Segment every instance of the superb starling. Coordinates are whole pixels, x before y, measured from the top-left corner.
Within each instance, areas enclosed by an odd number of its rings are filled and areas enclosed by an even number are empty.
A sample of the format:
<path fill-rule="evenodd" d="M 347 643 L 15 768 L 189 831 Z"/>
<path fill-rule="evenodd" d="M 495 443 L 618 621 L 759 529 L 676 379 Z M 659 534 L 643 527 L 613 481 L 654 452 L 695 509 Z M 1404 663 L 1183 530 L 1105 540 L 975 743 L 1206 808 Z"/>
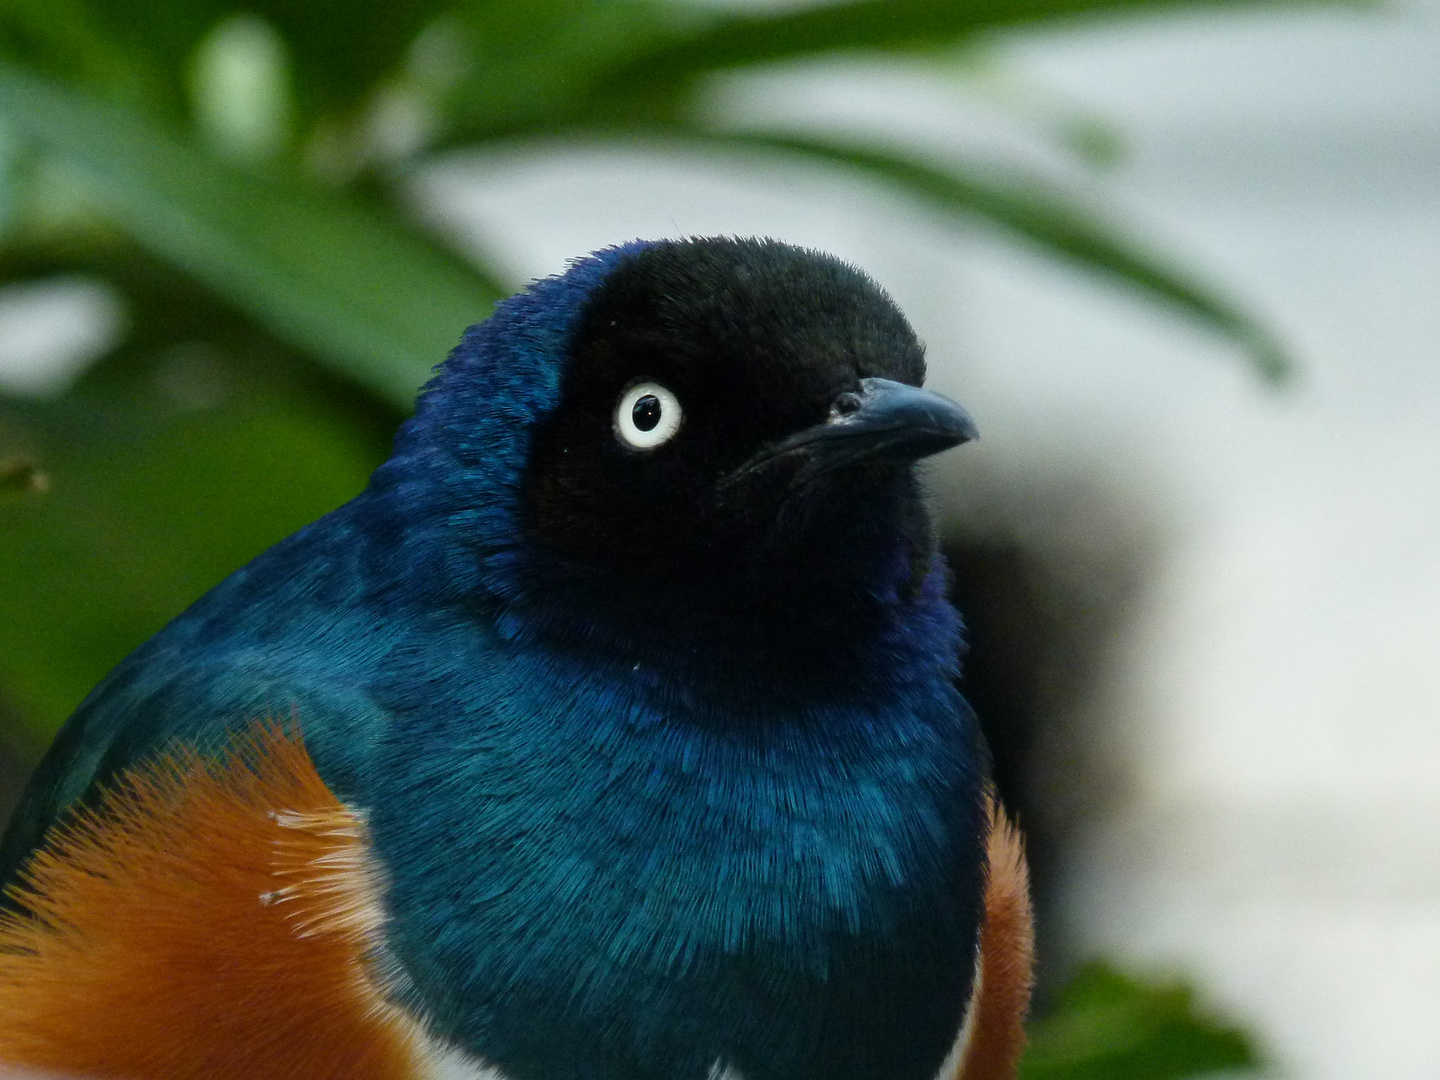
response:
<path fill-rule="evenodd" d="M 862 272 L 830 256 L 767 240 L 709 238 L 625 244 L 584 258 L 500 304 L 441 364 L 364 492 L 231 575 L 120 664 L 82 703 L 43 762 L 6 837 L 0 870 L 11 883 L 0 938 L 0 1061 L 119 1077 L 481 1077 L 517 1080 L 966 1080 L 1012 1075 L 1028 986 L 1028 907 L 1018 843 L 989 794 L 985 743 L 955 683 L 962 642 L 915 462 L 975 437 L 968 415 L 923 384 L 924 350 L 894 302 Z"/>

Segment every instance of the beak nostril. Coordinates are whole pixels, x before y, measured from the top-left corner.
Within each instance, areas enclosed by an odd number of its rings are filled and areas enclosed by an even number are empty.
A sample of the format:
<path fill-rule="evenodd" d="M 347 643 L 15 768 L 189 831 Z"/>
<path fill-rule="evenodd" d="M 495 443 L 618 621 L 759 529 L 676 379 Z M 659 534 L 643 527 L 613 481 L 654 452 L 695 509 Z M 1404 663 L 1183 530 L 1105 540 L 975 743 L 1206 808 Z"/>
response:
<path fill-rule="evenodd" d="M 859 410 L 862 405 L 862 400 L 860 395 L 853 392 L 846 392 L 838 396 L 831 408 L 830 419 L 835 420 L 851 415 Z"/>

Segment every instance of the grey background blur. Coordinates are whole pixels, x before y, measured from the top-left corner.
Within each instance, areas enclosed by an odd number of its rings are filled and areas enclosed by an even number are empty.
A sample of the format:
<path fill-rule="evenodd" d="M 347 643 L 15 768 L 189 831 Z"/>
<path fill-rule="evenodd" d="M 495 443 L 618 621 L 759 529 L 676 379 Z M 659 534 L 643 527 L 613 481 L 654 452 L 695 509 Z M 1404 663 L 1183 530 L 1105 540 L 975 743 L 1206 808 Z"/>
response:
<path fill-rule="evenodd" d="M 1301 358 L 1301 377 L 1280 392 L 1263 388 L 1218 342 L 981 230 L 964 232 L 863 184 L 801 169 L 761 174 L 727 160 L 595 151 L 453 159 L 427 172 L 415 198 L 441 224 L 501 254 L 514 278 L 552 273 L 574 254 L 638 236 L 756 232 L 826 249 L 862 265 L 894 293 L 931 349 L 931 384 L 964 402 L 981 422 L 982 443 L 947 458 L 932 479 L 942 512 L 962 530 L 968 513 L 1063 551 L 1080 588 L 1122 563 L 1139 569 L 1093 647 L 1105 662 L 1070 703 L 1083 745 L 1055 736 L 1042 765 L 1061 779 L 1071 768 L 1092 778 L 1073 808 L 1071 845 L 1057 880 L 1072 953 L 1103 953 L 1142 970 L 1187 972 L 1214 1005 L 1255 1029 L 1281 1076 L 1405 1080 L 1440 1076 L 1440 343 L 1440 2 L 1411 0 L 1380 11 L 1229 13 L 1030 35 L 1001 48 L 990 85 L 997 110 L 1034 107 L 1035 145 L 1015 146 L 1016 130 L 939 83 L 880 66 L 837 63 L 717 87 L 719 105 L 760 124 L 767 115 L 861 130 L 937 150 L 998 140 L 1047 164 L 1046 115 L 1092 110 L 1122 133 L 1126 152 L 1112 177 L 1126 201 L 1268 318 Z M 0 292 L 0 385 L 38 390 L 65 383 L 116 331 L 118 314 L 106 291 L 84 281 Z"/>

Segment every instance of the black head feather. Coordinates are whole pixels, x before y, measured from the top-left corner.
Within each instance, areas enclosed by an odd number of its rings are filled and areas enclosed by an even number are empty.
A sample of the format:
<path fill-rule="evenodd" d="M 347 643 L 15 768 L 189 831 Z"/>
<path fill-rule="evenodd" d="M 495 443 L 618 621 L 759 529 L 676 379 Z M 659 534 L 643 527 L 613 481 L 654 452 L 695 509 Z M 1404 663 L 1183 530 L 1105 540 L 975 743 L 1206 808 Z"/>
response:
<path fill-rule="evenodd" d="M 925 374 L 924 350 L 894 302 L 864 273 L 831 256 L 767 240 L 711 238 L 654 243 L 620 260 L 588 299 L 571 338 L 559 404 L 537 434 L 527 476 L 526 517 L 532 539 L 581 563 L 652 581 L 734 583 L 736 577 L 814 576 L 791 563 L 822 571 L 833 555 L 891 557 L 898 539 L 929 550 L 929 528 L 906 462 L 870 460 L 797 487 L 784 467 L 763 471 L 741 484 L 726 483 L 747 460 L 798 432 L 822 423 L 870 377 L 919 386 Z M 635 449 L 616 434 L 616 407 L 628 388 L 651 381 L 671 390 L 684 413 L 674 438 L 652 449 Z"/>

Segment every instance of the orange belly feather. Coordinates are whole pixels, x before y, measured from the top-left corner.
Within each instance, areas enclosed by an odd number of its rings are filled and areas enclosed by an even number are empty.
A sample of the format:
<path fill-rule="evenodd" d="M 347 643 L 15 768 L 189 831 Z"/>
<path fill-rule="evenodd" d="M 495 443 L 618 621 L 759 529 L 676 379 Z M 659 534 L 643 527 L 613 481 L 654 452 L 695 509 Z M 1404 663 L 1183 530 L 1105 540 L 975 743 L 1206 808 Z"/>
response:
<path fill-rule="evenodd" d="M 1028 873 L 1021 836 L 992 795 L 990 802 L 990 828 L 987 840 L 987 866 L 984 910 L 973 990 L 962 1031 L 952 1058 L 956 1063 L 953 1080 L 1013 1080 L 1026 1041 L 1023 1026 L 1030 1000 L 1034 954 L 1033 912 L 1029 892 Z M 951 1080 L 943 1069 L 939 1080 Z"/>
<path fill-rule="evenodd" d="M 126 775 L 96 810 L 76 814 L 56 830 L 29 865 L 21 900 L 34 917 L 9 916 L 0 927 L 0 1062 L 87 1076 L 166 1080 L 408 1080 L 418 1074 L 420 1045 L 414 1023 L 381 999 L 368 975 L 366 954 L 379 927 L 374 872 L 367 864 L 363 824 L 322 783 L 300 742 L 271 728 L 259 731 L 220 763 L 208 763 L 186 750 Z"/>

